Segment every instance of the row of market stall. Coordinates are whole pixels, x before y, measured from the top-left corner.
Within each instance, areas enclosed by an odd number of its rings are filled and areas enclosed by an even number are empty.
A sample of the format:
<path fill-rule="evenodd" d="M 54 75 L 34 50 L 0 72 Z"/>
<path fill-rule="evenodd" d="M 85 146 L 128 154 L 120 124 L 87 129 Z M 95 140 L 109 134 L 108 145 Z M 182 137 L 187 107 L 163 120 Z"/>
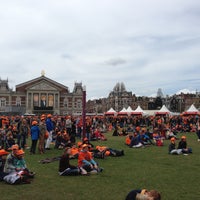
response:
<path fill-rule="evenodd" d="M 192 104 L 185 112 L 181 113 L 177 113 L 171 112 L 164 104 L 160 110 L 144 110 L 139 106 L 134 110 L 129 106 L 127 109 L 125 108 L 118 112 L 111 108 L 106 112 L 105 111 L 105 115 L 110 116 L 125 116 L 140 115 L 144 116 L 155 115 L 200 115 L 200 111 Z"/>

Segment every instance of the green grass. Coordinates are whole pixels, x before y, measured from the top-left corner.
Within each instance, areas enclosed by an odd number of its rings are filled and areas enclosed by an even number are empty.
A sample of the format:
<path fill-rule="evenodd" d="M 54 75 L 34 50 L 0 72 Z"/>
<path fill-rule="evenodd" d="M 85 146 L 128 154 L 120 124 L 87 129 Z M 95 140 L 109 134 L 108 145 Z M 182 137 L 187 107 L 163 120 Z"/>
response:
<path fill-rule="evenodd" d="M 164 141 L 164 146 L 162 147 L 153 146 L 145 148 L 137 149 L 130 148 L 125 145 L 125 137 L 113 137 L 111 133 L 106 134 L 108 141 L 92 142 L 95 145 L 105 145 L 117 149 L 124 149 L 126 155 L 122 157 L 108 157 L 104 160 L 100 159 L 97 160 L 100 166 L 104 168 L 103 172 L 97 175 L 69 177 L 60 177 L 58 174 L 58 161 L 47 164 L 40 164 L 38 161 L 44 158 L 58 156 L 62 154 L 62 150 L 55 150 L 55 149 L 48 151 L 43 155 L 29 155 L 27 149 L 25 157 L 29 169 L 36 172 L 36 176 L 31 184 L 23 185 L 8 185 L 2 182 L 0 184 L 0 200 L 6 200 L 18 199 L 22 200 L 31 199 L 40 200 L 60 200 L 64 199 L 71 200 L 123 200 L 130 190 L 140 188 L 155 189 L 160 191 L 164 200 L 198 200 L 200 196 L 199 184 L 200 186 L 200 177 L 199 173 L 200 167 L 200 143 L 197 142 L 197 137 L 195 133 L 186 133 L 188 145 L 193 148 L 193 153 L 187 156 L 181 155 L 168 155 L 168 147 L 169 141 Z M 77 160 L 72 160 L 72 164 L 77 164 Z"/>

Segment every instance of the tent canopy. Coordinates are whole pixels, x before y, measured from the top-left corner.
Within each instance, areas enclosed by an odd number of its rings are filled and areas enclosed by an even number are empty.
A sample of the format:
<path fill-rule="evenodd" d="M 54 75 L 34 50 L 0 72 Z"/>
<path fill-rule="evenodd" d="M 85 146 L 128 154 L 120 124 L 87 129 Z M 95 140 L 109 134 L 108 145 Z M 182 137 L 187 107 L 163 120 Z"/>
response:
<path fill-rule="evenodd" d="M 112 108 L 111 108 L 106 112 L 104 113 L 107 115 L 115 115 L 117 112 Z"/>
<path fill-rule="evenodd" d="M 188 110 L 182 113 L 185 115 L 195 115 L 200 114 L 199 110 L 193 105 L 195 104 L 192 104 L 188 109 Z"/>
<path fill-rule="evenodd" d="M 136 115 L 145 115 L 146 113 L 139 105 L 138 106 L 131 114 Z"/>
<path fill-rule="evenodd" d="M 127 110 L 128 109 L 124 108 L 119 112 L 118 111 L 118 115 L 127 115 Z"/>
<path fill-rule="evenodd" d="M 171 114 L 171 113 L 168 108 L 164 105 L 163 105 L 161 109 L 159 111 L 155 112 L 155 115 L 164 115 Z"/>
<path fill-rule="evenodd" d="M 128 114 L 131 114 L 134 110 L 129 106 L 126 110 Z"/>

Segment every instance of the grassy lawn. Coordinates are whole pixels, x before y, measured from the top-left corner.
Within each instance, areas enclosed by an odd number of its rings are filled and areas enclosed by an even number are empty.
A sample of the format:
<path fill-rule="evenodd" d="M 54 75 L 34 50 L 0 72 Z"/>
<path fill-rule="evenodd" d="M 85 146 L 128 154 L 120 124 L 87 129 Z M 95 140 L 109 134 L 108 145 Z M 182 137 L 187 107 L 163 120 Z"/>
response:
<path fill-rule="evenodd" d="M 197 137 L 195 133 L 186 133 L 188 145 L 193 148 L 193 153 L 187 156 L 181 155 L 168 155 L 168 147 L 169 141 L 164 141 L 164 146 L 162 147 L 153 146 L 145 148 L 137 149 L 130 148 L 125 145 L 125 137 L 113 137 L 111 133 L 105 133 L 108 139 L 107 141 L 91 142 L 95 145 L 105 145 L 115 149 L 124 149 L 125 156 L 119 157 L 108 157 L 104 159 L 96 159 L 100 166 L 104 168 L 103 172 L 97 175 L 69 177 L 60 177 L 58 174 L 58 161 L 47 164 L 42 164 L 37 161 L 43 159 L 58 156 L 62 154 L 62 150 L 57 150 L 53 149 L 47 152 L 43 155 L 29 155 L 27 149 L 26 151 L 25 158 L 29 169 L 36 172 L 36 176 L 31 184 L 21 185 L 8 185 L 2 182 L 0 184 L 0 200 L 11 200 L 16 199 L 25 200 L 29 199 L 32 200 L 60 200 L 64 199 L 71 200 L 123 200 L 129 191 L 133 189 L 138 189 L 142 188 L 153 189 L 160 191 L 164 200 L 198 200 L 200 197 L 200 192 L 199 188 L 200 182 L 200 143 L 197 142 Z M 72 163 L 77 164 L 77 160 L 72 160 Z M 182 134 L 178 134 L 179 138 Z"/>

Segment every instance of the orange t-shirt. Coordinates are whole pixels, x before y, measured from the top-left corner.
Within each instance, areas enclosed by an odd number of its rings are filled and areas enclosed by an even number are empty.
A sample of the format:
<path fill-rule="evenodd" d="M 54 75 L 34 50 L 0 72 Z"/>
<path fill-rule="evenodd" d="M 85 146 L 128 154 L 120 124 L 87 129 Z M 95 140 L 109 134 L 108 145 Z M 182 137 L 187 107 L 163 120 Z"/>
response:
<path fill-rule="evenodd" d="M 83 161 L 84 160 L 86 160 L 90 162 L 93 158 L 91 152 L 87 151 L 81 151 L 79 152 L 78 161 L 78 166 L 80 167 L 84 164 Z"/>

